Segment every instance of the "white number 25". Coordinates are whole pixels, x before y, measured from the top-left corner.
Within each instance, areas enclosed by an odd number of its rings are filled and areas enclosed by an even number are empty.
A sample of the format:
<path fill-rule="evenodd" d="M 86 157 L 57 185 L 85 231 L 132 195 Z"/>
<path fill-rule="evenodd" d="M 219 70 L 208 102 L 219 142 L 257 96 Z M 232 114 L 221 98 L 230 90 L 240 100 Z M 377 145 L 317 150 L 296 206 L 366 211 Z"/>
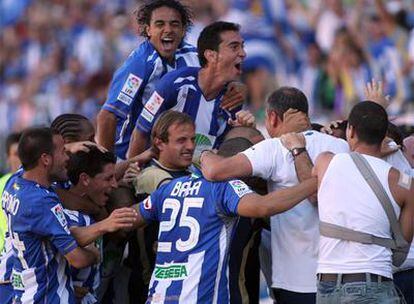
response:
<path fill-rule="evenodd" d="M 191 197 L 189 198 L 185 198 L 183 202 L 183 209 L 179 221 L 179 227 L 186 227 L 190 229 L 190 233 L 187 240 L 178 239 L 175 243 L 176 249 L 181 252 L 187 251 L 195 247 L 198 242 L 199 238 L 200 230 L 200 226 L 197 220 L 193 217 L 188 215 L 189 208 L 202 208 L 204 198 L 196 197 Z M 171 198 L 167 198 L 163 203 L 162 212 L 165 213 L 167 209 L 171 209 L 171 215 L 169 221 L 164 221 L 160 223 L 159 232 L 160 236 L 162 232 L 167 232 L 173 229 L 176 223 L 178 213 L 181 207 L 181 204 L 179 200 Z M 158 242 L 158 252 L 171 252 L 172 246 L 172 242 Z"/>

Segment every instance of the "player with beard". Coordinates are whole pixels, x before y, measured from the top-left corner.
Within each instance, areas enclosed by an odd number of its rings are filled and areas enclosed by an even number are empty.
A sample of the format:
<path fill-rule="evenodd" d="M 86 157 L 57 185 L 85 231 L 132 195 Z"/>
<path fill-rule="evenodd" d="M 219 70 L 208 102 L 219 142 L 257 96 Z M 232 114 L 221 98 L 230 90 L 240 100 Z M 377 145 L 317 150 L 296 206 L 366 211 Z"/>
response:
<path fill-rule="evenodd" d="M 8 218 L 8 230 L 11 240 L 13 255 L 13 268 L 11 278 L 14 291 L 14 301 L 18 303 L 28 301 L 35 303 L 75 303 L 73 289 L 69 275 L 69 265 L 80 269 L 96 262 L 99 256 L 94 249 L 80 248 L 74 237 L 70 233 L 60 200 L 51 186 L 53 182 L 67 180 L 66 166 L 68 159 L 65 151 L 62 137 L 48 128 L 32 128 L 24 131 L 19 142 L 18 153 L 21 160 L 24 172 L 10 179 L 6 186 L 2 196 L 3 206 Z"/>

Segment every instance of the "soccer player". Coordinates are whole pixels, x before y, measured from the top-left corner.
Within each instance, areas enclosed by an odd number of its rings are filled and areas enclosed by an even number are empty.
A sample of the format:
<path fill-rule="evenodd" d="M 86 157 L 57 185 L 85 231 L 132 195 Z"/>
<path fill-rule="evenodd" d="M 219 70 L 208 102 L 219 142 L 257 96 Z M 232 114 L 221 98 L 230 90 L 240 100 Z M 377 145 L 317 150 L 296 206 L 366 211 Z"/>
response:
<path fill-rule="evenodd" d="M 111 192 L 117 187 L 117 183 L 115 179 L 115 156 L 110 152 L 103 152 L 92 146 L 88 152 L 81 151 L 71 155 L 68 164 L 68 176 L 72 186 L 69 191 L 75 195 L 87 197 L 92 203 L 104 208 Z M 135 212 L 130 208 L 121 208 L 113 211 L 110 216 L 100 222 L 95 222 L 94 218 L 78 210 L 64 210 L 72 233 L 80 246 L 86 246 L 92 243 L 101 251 L 102 249 L 102 235 L 124 228 L 130 228 L 131 221 L 135 220 Z M 79 270 L 71 268 L 73 282 L 76 296 L 81 303 L 97 303 L 97 297 L 96 291 L 100 283 L 100 263 Z"/>
<path fill-rule="evenodd" d="M 228 281 L 227 277 L 229 244 L 238 215 L 250 217 L 264 217 L 287 210 L 297 204 L 301 200 L 315 191 L 316 185 L 314 180 L 309 180 L 290 189 L 285 189 L 263 196 L 253 193 L 245 183 L 239 180 L 233 180 L 217 183 L 209 182 L 198 172 L 189 176 L 176 179 L 158 189 L 149 197 L 137 206 L 139 212 L 137 225 L 143 225 L 154 221 L 160 223 L 156 264 L 151 280 L 148 301 L 163 303 L 169 302 L 192 303 L 229 303 Z"/>
<path fill-rule="evenodd" d="M 146 104 L 138 118 L 131 140 L 128 156 L 130 157 L 142 152 L 145 148 L 154 123 L 159 115 L 166 110 L 171 109 L 189 114 L 196 123 L 196 143 L 209 147 L 217 147 L 222 137 L 230 126 L 228 122 L 235 118 L 240 123 L 247 125 L 254 125 L 254 118 L 248 111 L 240 111 L 236 117 L 236 112 L 240 110 L 240 106 L 230 111 L 222 108 L 222 99 L 226 91 L 227 84 L 237 79 L 241 74 L 242 63 L 246 55 L 243 45 L 243 40 L 239 32 L 239 26 L 233 23 L 223 22 L 215 22 L 204 28 L 198 39 L 198 55 L 201 67 L 186 67 L 167 74 L 155 85 L 155 91 Z"/>
<path fill-rule="evenodd" d="M 108 93 L 108 97 L 97 118 L 97 142 L 111 151 L 115 145 L 115 153 L 119 158 L 124 159 L 128 148 L 129 142 L 136 120 L 144 105 L 153 92 L 155 82 L 168 72 L 184 66 L 198 66 L 197 53 L 195 48 L 183 41 L 186 31 L 192 23 L 189 9 L 176 0 L 155 0 L 144 4 L 137 11 L 137 21 L 142 30 L 141 34 L 147 38 L 138 48 L 134 50 L 123 64 L 114 74 Z"/>
<path fill-rule="evenodd" d="M 9 233 L 11 240 L 13 252 L 13 270 L 11 279 L 14 291 L 14 300 L 17 304 L 21 302 L 44 303 L 74 303 L 75 301 L 69 273 L 68 263 L 77 268 L 82 268 L 97 262 L 98 254 L 94 249 L 80 248 L 69 230 L 62 206 L 58 197 L 51 186 L 52 182 L 66 180 L 66 165 L 68 158 L 65 152 L 63 140 L 61 136 L 52 132 L 50 128 L 32 128 L 24 131 L 19 142 L 18 152 L 24 171 L 21 176 L 13 177 L 6 186 L 2 197 L 4 209 L 8 217 Z"/>

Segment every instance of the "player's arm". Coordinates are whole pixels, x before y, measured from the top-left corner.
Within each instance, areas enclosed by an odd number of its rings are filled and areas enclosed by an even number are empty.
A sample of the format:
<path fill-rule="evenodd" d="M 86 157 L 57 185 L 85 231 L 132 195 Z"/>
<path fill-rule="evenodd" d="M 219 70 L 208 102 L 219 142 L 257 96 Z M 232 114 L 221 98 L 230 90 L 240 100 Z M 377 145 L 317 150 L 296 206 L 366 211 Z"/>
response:
<path fill-rule="evenodd" d="M 96 142 L 100 145 L 113 152 L 116 134 L 117 118 L 115 114 L 105 109 L 101 109 L 97 116 Z"/>
<path fill-rule="evenodd" d="M 57 188 L 55 190 L 59 197 L 61 201 L 63 206 L 67 209 L 80 211 L 87 214 L 92 216 L 96 219 L 106 218 L 107 214 L 105 209 L 100 207 L 93 203 L 88 199 L 75 194 L 67 190 Z"/>
<path fill-rule="evenodd" d="M 266 217 L 283 212 L 292 208 L 307 197 L 316 192 L 317 186 L 317 182 L 316 178 L 311 178 L 295 186 L 289 188 L 277 190 L 263 196 L 253 193 L 243 196 L 240 201 L 238 207 L 238 213 L 240 216 L 251 217 Z"/>
<path fill-rule="evenodd" d="M 204 177 L 209 180 L 214 181 L 222 181 L 227 179 L 248 176 L 252 176 L 252 168 L 251 164 L 249 160 L 244 154 L 240 153 L 231 157 L 227 157 L 225 158 L 215 154 L 211 151 L 204 151 L 201 156 L 200 160 L 202 172 Z"/>
<path fill-rule="evenodd" d="M 73 226 L 70 229 L 71 233 L 74 237 L 79 245 L 79 246 L 83 247 L 89 245 L 99 237 L 106 233 L 110 233 L 122 229 L 129 229 L 133 227 L 137 220 L 137 211 L 132 208 L 120 208 L 113 211 L 110 216 L 105 219 L 101 221 L 88 226 L 83 227 L 79 227 Z"/>
<path fill-rule="evenodd" d="M 148 134 L 139 129 L 135 128 L 134 129 L 130 139 L 130 144 L 127 153 L 127 158 L 129 159 L 134 157 L 144 152 L 144 151 L 147 146 L 148 138 Z"/>
<path fill-rule="evenodd" d="M 99 260 L 99 251 L 95 250 L 95 248 L 84 248 L 76 247 L 76 248 L 72 250 L 64 255 L 69 264 L 73 267 L 79 269 L 84 268 L 97 263 Z"/>
<path fill-rule="evenodd" d="M 145 101 L 145 105 L 135 123 L 135 127 L 132 134 L 129 147 L 127 153 L 127 158 L 133 157 L 143 152 L 145 149 L 153 127 L 157 119 L 162 113 L 176 105 L 177 101 L 177 91 L 173 89 L 173 83 L 167 74 L 156 83 L 154 91 L 150 97 L 149 100 Z"/>

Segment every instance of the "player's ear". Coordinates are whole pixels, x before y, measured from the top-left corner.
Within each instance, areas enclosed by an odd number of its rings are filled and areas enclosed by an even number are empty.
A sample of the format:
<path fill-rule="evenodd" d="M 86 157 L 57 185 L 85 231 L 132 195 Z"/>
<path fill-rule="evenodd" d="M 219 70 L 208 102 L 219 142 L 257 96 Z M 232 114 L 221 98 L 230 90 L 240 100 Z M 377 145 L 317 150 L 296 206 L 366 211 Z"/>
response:
<path fill-rule="evenodd" d="M 144 27 L 146 35 L 149 37 L 151 37 L 150 26 L 149 25 L 145 25 Z"/>
<path fill-rule="evenodd" d="M 81 174 L 80 172 L 79 179 L 78 183 L 82 183 L 80 184 L 86 187 L 89 186 L 90 180 L 90 179 L 89 175 L 84 172 L 82 172 Z"/>
<path fill-rule="evenodd" d="M 46 153 L 42 153 L 38 161 L 39 162 L 41 162 L 44 166 L 48 167 L 47 166 L 51 165 L 52 161 L 52 156 Z"/>
<path fill-rule="evenodd" d="M 218 59 L 218 52 L 213 50 L 207 49 L 204 52 L 204 57 L 206 58 L 207 62 L 216 62 Z"/>
<path fill-rule="evenodd" d="M 163 149 L 164 142 L 159 138 L 155 137 L 153 140 L 153 143 L 156 148 L 160 151 L 164 150 Z"/>

